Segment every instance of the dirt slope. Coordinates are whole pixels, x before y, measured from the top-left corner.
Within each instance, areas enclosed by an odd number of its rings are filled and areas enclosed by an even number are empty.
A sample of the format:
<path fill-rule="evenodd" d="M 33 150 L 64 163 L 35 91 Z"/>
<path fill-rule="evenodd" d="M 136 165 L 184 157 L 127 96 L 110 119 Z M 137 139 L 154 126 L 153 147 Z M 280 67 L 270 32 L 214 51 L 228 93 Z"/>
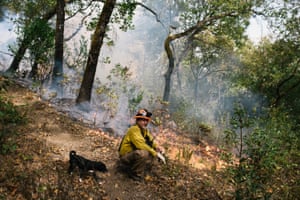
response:
<path fill-rule="evenodd" d="M 120 139 L 110 136 L 98 129 L 93 129 L 82 123 L 73 120 L 65 114 L 58 112 L 47 102 L 43 102 L 33 93 L 27 89 L 12 82 L 7 86 L 7 91 L 6 96 L 17 106 L 19 111 L 27 116 L 27 123 L 18 128 L 18 134 L 9 140 L 17 143 L 16 151 L 7 155 L 0 155 L 1 166 L 0 167 L 0 200 L 5 199 L 56 199 L 69 200 L 83 199 L 94 200 L 100 199 L 107 200 L 135 200 L 152 199 L 156 200 L 163 199 L 209 199 L 211 200 L 220 198 L 216 191 L 210 186 L 210 182 L 204 175 L 203 170 L 196 169 L 184 166 L 170 159 L 167 165 L 161 165 L 157 171 L 157 176 L 150 176 L 143 182 L 136 182 L 115 171 L 115 164 L 118 158 L 117 150 Z M 98 174 L 101 178 L 101 184 L 97 183 L 91 177 L 87 177 L 80 183 L 76 173 L 71 176 L 67 174 L 68 164 L 68 155 L 70 150 L 75 150 L 80 154 L 92 160 L 99 160 L 105 163 L 108 167 L 109 173 L 104 174 L 100 173 Z"/>

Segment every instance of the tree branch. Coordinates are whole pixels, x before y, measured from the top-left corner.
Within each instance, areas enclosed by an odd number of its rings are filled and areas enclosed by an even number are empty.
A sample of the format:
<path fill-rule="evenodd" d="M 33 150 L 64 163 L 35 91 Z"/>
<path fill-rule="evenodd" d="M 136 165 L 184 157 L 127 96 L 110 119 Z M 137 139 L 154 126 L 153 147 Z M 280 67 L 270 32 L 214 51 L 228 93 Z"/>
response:
<path fill-rule="evenodd" d="M 296 63 L 296 66 L 293 71 L 293 72 L 290 76 L 283 80 L 279 83 L 276 89 L 276 92 L 277 96 L 273 104 L 273 105 L 278 106 L 279 102 L 283 96 L 284 98 L 284 96 L 289 93 L 295 88 L 300 85 L 300 80 L 298 81 L 294 84 L 286 89 L 285 91 L 281 91 L 281 90 L 285 84 L 297 76 L 296 75 L 298 69 L 298 65 Z M 297 63 L 299 64 L 300 60 L 299 59 Z"/>

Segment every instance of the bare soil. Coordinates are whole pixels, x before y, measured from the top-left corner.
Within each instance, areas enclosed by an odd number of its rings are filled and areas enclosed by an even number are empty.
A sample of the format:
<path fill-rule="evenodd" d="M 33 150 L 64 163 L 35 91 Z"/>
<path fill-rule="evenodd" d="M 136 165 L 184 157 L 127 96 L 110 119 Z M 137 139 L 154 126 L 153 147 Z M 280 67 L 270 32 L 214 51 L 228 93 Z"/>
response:
<path fill-rule="evenodd" d="M 186 199 L 205 199 L 209 200 L 220 199 L 222 195 L 216 191 L 212 185 L 213 179 L 209 176 L 211 167 L 218 167 L 218 162 L 215 157 L 210 157 L 209 152 L 202 148 L 202 157 L 206 156 L 201 166 L 197 168 L 181 163 L 175 159 L 176 154 L 174 149 L 179 148 L 182 138 L 162 140 L 167 135 L 173 134 L 168 130 L 159 130 L 164 137 L 158 138 L 160 142 L 164 142 L 169 146 L 166 154 L 168 161 L 166 165 L 159 165 L 156 170 L 156 174 L 152 176 L 147 176 L 143 182 L 136 182 L 115 170 L 115 164 L 118 159 L 117 149 L 120 142 L 120 138 L 108 134 L 99 129 L 91 128 L 86 124 L 74 120 L 66 114 L 57 111 L 49 102 L 42 101 L 35 93 L 11 81 L 6 87 L 5 96 L 11 100 L 21 114 L 25 115 L 27 123 L 17 127 L 17 133 L 8 138 L 8 142 L 17 144 L 15 151 L 0 156 L 0 199 L 10 200 L 21 199 L 41 199 L 84 200 L 118 200 L 169 199 L 179 200 Z M 101 183 L 96 182 L 92 177 L 86 176 L 81 183 L 76 172 L 72 176 L 67 173 L 70 150 L 74 150 L 79 154 L 89 159 L 102 161 L 106 164 L 109 172 L 104 174 L 100 172 L 96 174 L 101 178 Z"/>

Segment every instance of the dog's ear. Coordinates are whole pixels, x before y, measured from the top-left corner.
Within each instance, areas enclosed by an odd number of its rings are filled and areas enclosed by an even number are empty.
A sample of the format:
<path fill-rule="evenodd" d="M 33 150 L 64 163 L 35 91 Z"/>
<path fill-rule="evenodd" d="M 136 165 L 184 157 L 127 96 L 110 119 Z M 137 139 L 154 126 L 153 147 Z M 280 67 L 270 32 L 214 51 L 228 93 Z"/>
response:
<path fill-rule="evenodd" d="M 73 150 L 71 151 L 70 151 L 69 155 L 71 156 L 75 156 L 76 154 L 77 153 Z"/>

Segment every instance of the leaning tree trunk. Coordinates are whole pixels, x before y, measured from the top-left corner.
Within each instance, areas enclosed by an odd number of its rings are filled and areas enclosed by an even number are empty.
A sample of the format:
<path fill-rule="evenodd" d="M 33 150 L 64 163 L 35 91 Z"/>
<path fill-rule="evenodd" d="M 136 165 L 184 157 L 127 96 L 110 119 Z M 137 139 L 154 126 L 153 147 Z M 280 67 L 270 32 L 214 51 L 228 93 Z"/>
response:
<path fill-rule="evenodd" d="M 183 32 L 176 34 L 172 35 L 168 35 L 166 39 L 165 40 L 164 45 L 165 51 L 167 55 L 169 62 L 168 69 L 164 76 L 165 78 L 165 84 L 163 96 L 163 101 L 169 101 L 170 92 L 171 88 L 171 78 L 174 70 L 175 64 L 175 60 L 173 52 L 171 47 L 172 41 L 174 41 L 177 39 L 187 36 L 198 29 L 198 27 L 196 26 L 194 26 Z"/>
<path fill-rule="evenodd" d="M 165 101 L 169 101 L 170 92 L 171 84 L 171 78 L 174 68 L 174 58 L 173 53 L 171 47 L 171 43 L 177 39 L 185 37 L 187 37 L 190 39 L 196 34 L 206 29 L 207 27 L 212 25 L 214 21 L 215 21 L 222 18 L 229 17 L 236 17 L 239 15 L 230 11 L 226 13 L 222 13 L 219 15 L 214 15 L 210 16 L 206 19 L 200 20 L 193 26 L 192 26 L 184 31 L 173 35 L 169 34 L 166 39 L 164 45 L 165 50 L 169 61 L 168 69 L 165 75 L 165 86 L 164 90 L 163 99 Z"/>
<path fill-rule="evenodd" d="M 57 0 L 57 5 L 56 9 L 57 13 L 56 22 L 55 44 L 54 66 L 53 71 L 53 76 L 52 74 L 53 81 L 52 85 L 55 86 L 62 80 L 63 72 L 63 55 L 64 49 L 63 51 L 64 45 L 64 24 L 65 12 L 64 10 L 65 4 L 64 0 Z"/>
<path fill-rule="evenodd" d="M 19 47 L 18 51 L 16 53 L 10 66 L 6 71 L 5 73 L 8 74 L 14 74 L 18 68 L 19 66 L 19 64 L 24 56 L 25 53 L 27 49 L 28 45 L 28 44 L 24 39 Z"/>
<path fill-rule="evenodd" d="M 98 59 L 103 42 L 104 37 L 105 35 L 107 24 L 108 24 L 115 5 L 116 4 L 116 0 L 106 0 L 102 11 L 97 24 L 96 29 L 93 35 L 91 43 L 91 47 L 89 53 L 86 67 L 81 85 L 79 92 L 79 94 L 76 100 L 77 105 L 78 104 L 84 102 L 89 102 L 91 98 L 92 89 L 95 75 L 98 62 Z"/>
<path fill-rule="evenodd" d="M 171 78 L 174 68 L 174 58 L 173 53 L 170 46 L 171 46 L 172 37 L 169 36 L 165 41 L 165 50 L 167 54 L 169 60 L 169 64 L 168 69 L 164 76 L 165 78 L 165 86 L 163 96 L 163 101 L 169 101 L 170 92 L 171 84 Z"/>

